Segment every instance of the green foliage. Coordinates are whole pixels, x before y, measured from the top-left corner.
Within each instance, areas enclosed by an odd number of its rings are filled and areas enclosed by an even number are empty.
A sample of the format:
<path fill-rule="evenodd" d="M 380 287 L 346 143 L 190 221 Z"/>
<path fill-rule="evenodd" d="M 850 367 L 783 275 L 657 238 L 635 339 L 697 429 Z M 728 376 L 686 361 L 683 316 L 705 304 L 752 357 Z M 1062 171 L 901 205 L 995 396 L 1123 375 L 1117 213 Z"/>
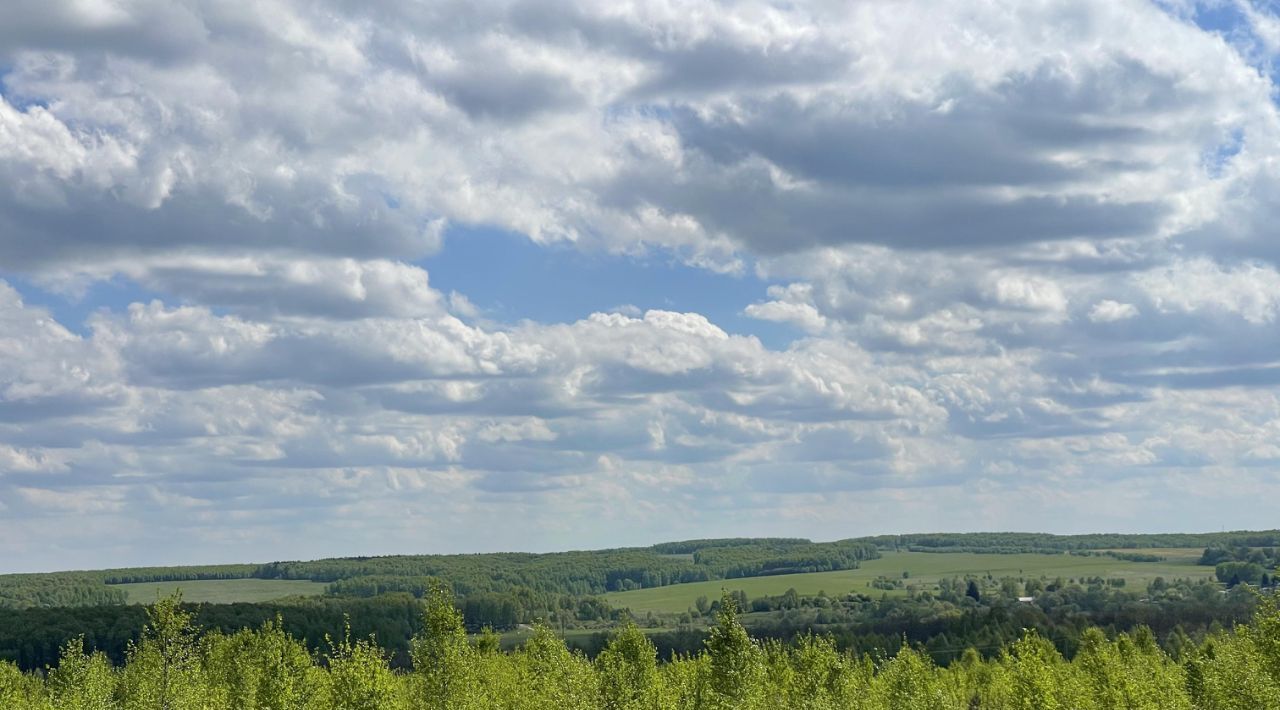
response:
<path fill-rule="evenodd" d="M 1243 583 L 1258 586 L 1266 570 L 1262 565 L 1252 562 L 1244 562 L 1230 561 L 1218 563 L 1215 568 L 1215 577 L 1221 582 L 1231 587 Z"/>
<path fill-rule="evenodd" d="M 856 690 L 868 683 L 868 677 L 859 677 L 863 668 L 852 658 L 839 652 L 831 638 L 805 635 L 786 651 L 785 658 L 780 658 L 777 650 L 771 653 L 770 678 L 785 678 L 785 683 L 770 682 L 774 692 L 769 706 L 813 710 L 851 707 L 858 694 Z M 786 668 L 785 674 L 778 673 L 774 668 Z M 782 649 L 780 645 L 771 645 L 771 649 Z"/>
<path fill-rule="evenodd" d="M 330 705 L 333 710 L 402 710 L 408 707 L 402 685 L 389 667 L 386 655 L 372 639 L 362 639 L 352 643 L 349 628 L 341 642 L 331 643 L 331 650 L 327 657 Z"/>
<path fill-rule="evenodd" d="M 1149 631 L 1142 629 L 1131 635 L 1122 635 L 1113 643 L 1109 642 L 1099 629 L 1090 629 L 1083 635 L 1081 650 L 1074 662 L 1083 675 L 1083 680 L 1095 706 L 1101 708 L 1122 707 L 1136 710 L 1189 709 L 1190 703 L 1184 692 L 1186 681 L 1183 668 L 1160 650 Z"/>
<path fill-rule="evenodd" d="M 456 593 L 467 596 L 477 592 L 504 592 L 525 589 L 529 592 L 586 595 L 716 579 L 857 567 L 858 561 L 877 557 L 876 546 L 861 542 L 813 543 L 806 540 L 759 540 L 709 541 L 676 544 L 689 554 L 660 553 L 666 546 L 538 554 L 498 553 L 479 555 L 428 555 L 333 559 L 308 562 L 280 562 L 262 566 L 254 575 L 264 578 L 301 579 L 334 583 L 330 590 L 345 594 L 374 594 L 389 590 L 424 594 L 434 579 L 447 580 Z"/>
<path fill-rule="evenodd" d="M 859 538 L 857 542 L 870 542 L 884 549 L 906 550 L 930 552 L 973 552 L 1007 554 L 1038 552 L 1052 554 L 1071 551 L 1121 549 L 1230 547 L 1280 547 L 1280 530 L 1263 531 L 1234 531 L 1214 533 L 1052 535 L 1045 533 L 953 533 L 890 535 Z"/>
<path fill-rule="evenodd" d="M 232 565 L 140 568 L 69 572 L 0 575 L 0 608 L 59 607 L 122 604 L 128 599 L 123 589 L 111 585 L 130 583 L 195 580 L 239 579 L 253 576 L 258 565 Z"/>
<path fill-rule="evenodd" d="M 415 694 L 418 707 L 445 710 L 484 707 L 480 702 L 475 674 L 477 652 L 469 645 L 462 621 L 462 614 L 454 607 L 453 593 L 442 585 L 437 585 L 429 594 L 426 601 L 422 634 L 414 639 L 411 652 L 416 681 Z"/>
<path fill-rule="evenodd" d="M 124 591 L 106 586 L 99 576 L 77 573 L 56 574 L 0 575 L 0 608 L 56 607 L 121 604 L 126 601 L 127 596 Z"/>
<path fill-rule="evenodd" d="M 711 673 L 710 659 L 705 653 L 694 656 L 679 657 L 660 667 L 660 686 L 662 690 L 662 708 L 702 709 L 711 707 L 709 681 Z"/>
<path fill-rule="evenodd" d="M 327 651 L 326 636 L 339 637 L 344 633 L 344 617 L 352 619 L 352 633 L 358 637 L 377 636 L 381 645 L 395 656 L 398 666 L 407 666 L 409 640 L 421 627 L 421 607 L 419 601 L 404 595 L 387 595 L 372 599 L 300 598 L 277 602 L 250 604 L 183 604 L 182 608 L 191 614 L 197 627 L 232 634 L 245 627 L 254 628 L 283 616 L 283 630 L 304 643 L 312 654 Z M 124 664 L 130 646 L 140 638 L 147 621 L 146 606 L 119 606 L 54 608 L 31 608 L 19 610 L 0 610 L 0 657 L 16 661 L 21 669 L 31 671 L 57 664 L 61 649 L 71 640 L 83 636 L 86 649 L 105 652 L 114 665 Z"/>
<path fill-rule="evenodd" d="M 588 710 L 598 707 L 599 689 L 596 675 L 590 662 L 582 654 L 570 652 L 565 645 L 547 626 L 539 625 L 532 636 L 515 656 L 522 690 L 522 704 L 515 706 L 532 710 Z"/>
<path fill-rule="evenodd" d="M 710 580 L 856 568 L 860 561 L 879 556 L 875 544 L 856 541 L 816 543 L 801 539 L 768 538 L 691 541 L 636 548 L 539 554 L 499 553 L 476 555 L 413 555 L 326 559 L 307 562 L 274 562 L 268 564 L 141 568 L 61 573 L 0 575 L 0 608 L 58 607 L 121 604 L 130 599 L 147 602 L 155 591 L 168 592 L 170 585 L 137 587 L 157 583 L 198 582 L 202 597 L 212 601 L 260 601 L 282 593 L 312 594 L 311 587 L 259 584 L 267 580 L 291 580 L 324 583 L 330 595 L 370 597 L 391 592 L 405 592 L 421 598 L 441 579 L 464 599 L 464 615 L 474 626 L 491 625 L 499 628 L 530 620 L 555 606 L 548 601 L 560 595 L 581 596 Z M 246 580 L 244 584 L 229 583 L 220 588 L 212 582 Z"/>
<path fill-rule="evenodd" d="M 1002 659 L 1002 663 L 1009 671 L 1007 677 L 1011 684 L 1012 706 L 1024 710 L 1064 710 L 1073 706 L 1073 700 L 1084 696 L 1083 684 L 1074 668 L 1066 663 L 1053 645 L 1033 632 L 1029 632 L 1007 650 Z"/>
<path fill-rule="evenodd" d="M 601 707 L 607 710 L 629 710 L 656 709 L 661 707 L 659 703 L 661 691 L 657 661 L 656 646 L 633 623 L 621 630 L 597 657 L 595 662 L 599 678 L 601 694 Z"/>
<path fill-rule="evenodd" d="M 230 706 L 247 710 L 290 710 L 314 707 L 324 696 L 324 684 L 305 646 L 284 632 L 281 619 L 264 623 L 257 631 L 242 630 L 229 636 L 214 634 L 205 638 L 205 666 L 213 694 Z"/>
<path fill-rule="evenodd" d="M 982 587 L 981 603 L 964 597 L 965 579 L 941 578 L 937 588 L 904 595 L 849 594 L 808 596 L 790 592 L 747 599 L 740 591 L 732 592 L 739 609 L 751 610 L 742 620 L 754 637 L 789 640 L 810 632 L 832 635 L 839 647 L 863 653 L 894 652 L 903 642 L 924 647 L 935 663 L 952 663 L 968 645 L 992 655 L 996 647 L 1018 638 L 1023 628 L 1035 628 L 1069 657 L 1076 653 L 1083 624 L 1096 623 L 1113 633 L 1147 625 L 1181 663 L 1187 650 L 1213 626 L 1228 628 L 1249 618 L 1257 596 L 1244 586 L 1221 595 L 1218 585 L 1174 579 L 1140 587 L 1113 588 L 1100 578 L 1079 579 L 1080 583 L 1021 577 L 1036 596 L 1034 604 L 1014 604 L 994 587 L 1009 581 L 1001 574 L 976 578 Z M 423 603 L 406 595 L 386 595 L 371 599 L 308 598 L 261 604 L 183 605 L 197 626 L 232 637 L 240 628 L 255 628 L 281 617 L 281 630 L 304 644 L 313 655 L 326 651 L 325 636 L 337 638 L 344 634 L 344 614 L 351 616 L 353 638 L 376 636 L 395 670 L 411 667 L 411 638 L 423 635 Z M 110 607 L 0 611 L 0 658 L 14 659 L 21 670 L 36 671 L 55 665 L 66 643 L 83 634 L 86 651 L 104 651 L 113 664 L 124 664 L 129 643 L 137 641 L 146 622 L 145 607 Z M 594 656 L 609 642 L 609 623 L 579 622 L 582 599 L 563 597 L 557 600 L 556 624 L 569 645 Z M 678 629 L 674 617 L 648 617 L 644 624 L 662 659 L 703 649 L 706 633 L 701 620 L 689 619 Z M 527 637 L 527 632 L 506 633 L 504 647 L 513 648 Z M 966 556 L 901 553 L 915 558 L 958 559 Z M 1019 566 L 1029 556 L 985 559 L 1007 559 Z M 706 606 L 712 614 L 721 606 L 718 598 Z M 787 583 L 798 576 L 773 578 Z"/>
<path fill-rule="evenodd" d="M 49 707 L 40 680 L 36 677 L 22 673 L 17 667 L 10 663 L 0 662 L 0 708 L 7 710 L 44 710 Z"/>
<path fill-rule="evenodd" d="M 717 576 L 729 578 L 820 572 L 856 568 L 861 561 L 878 557 L 877 548 L 872 544 L 850 541 L 828 543 L 808 543 L 781 542 L 704 548 L 692 553 L 695 564 L 708 567 Z"/>
<path fill-rule="evenodd" d="M 434 579 L 445 580 L 463 600 L 482 593 L 505 595 L 487 600 L 487 610 L 463 611 L 469 621 L 503 627 L 514 613 L 520 622 L 530 620 L 537 606 L 527 595 L 589 595 L 714 580 L 853 569 L 880 555 L 879 550 L 916 550 L 929 552 L 1054 553 L 1106 554 L 1127 561 L 1154 560 L 1159 556 L 1125 551 L 1177 547 L 1204 548 L 1203 565 L 1231 561 L 1259 564 L 1269 571 L 1280 561 L 1280 531 L 1150 535 L 1087 535 L 1065 536 L 1031 533 L 931 534 L 871 537 L 823 543 L 793 538 L 729 538 L 662 543 L 650 547 L 540 554 L 502 553 L 479 555 L 413 555 L 327 559 L 307 562 L 118 569 L 95 571 L 0 575 L 0 608 L 56 607 L 123 604 L 128 598 L 124 584 L 242 580 L 303 580 L 326 584 L 330 594 L 367 597 L 390 592 L 406 592 L 422 598 Z M 210 600 L 227 601 L 261 600 L 269 591 L 252 584 L 236 591 L 231 584 L 222 593 L 209 586 Z"/>
<path fill-rule="evenodd" d="M 922 710 L 940 710 L 951 707 L 943 688 L 938 670 L 927 655 L 909 647 L 903 647 L 893 658 L 882 665 L 871 683 L 870 695 L 878 703 L 878 707 L 895 708 L 918 708 Z"/>
<path fill-rule="evenodd" d="M 754 640 L 749 636 L 737 618 L 736 601 L 727 593 L 722 596 L 716 624 L 712 629 L 706 643 L 707 652 L 710 658 L 709 708 L 735 708 L 746 709 L 760 706 L 763 700 L 763 684 L 766 667 L 764 653 Z"/>
<path fill-rule="evenodd" d="M 106 656 L 100 652 L 85 654 L 83 637 L 79 637 L 67 643 L 63 650 L 57 667 L 49 672 L 46 685 L 55 706 L 61 710 L 109 710 L 114 707 L 113 698 L 116 682 L 115 671 Z"/>
<path fill-rule="evenodd" d="M 526 643 L 512 654 L 499 651 L 492 635 L 474 644 L 468 639 L 453 592 L 442 585 L 429 592 L 420 612 L 421 630 L 411 643 L 412 671 L 396 672 L 374 637 L 353 641 L 349 626 L 323 657 L 312 656 L 279 618 L 228 633 L 202 630 L 178 597 L 162 599 L 145 611 L 146 623 L 119 669 L 77 637 L 62 647 L 58 663 L 43 676 L 0 662 L 0 709 L 11 710 L 421 710 L 440 708 L 518 710 L 849 710 L 966 710 L 973 707 L 1006 710 L 1236 710 L 1277 707 L 1280 696 L 1280 606 L 1274 596 L 1258 596 L 1252 622 L 1214 633 L 1199 645 L 1179 630 L 1174 652 L 1162 649 L 1154 633 L 1143 627 L 1112 635 L 1095 626 L 1082 628 L 1074 654 L 1064 655 L 1049 637 L 1031 628 L 1009 637 L 993 636 L 980 648 L 967 648 L 940 664 L 931 650 L 900 637 L 896 653 L 871 655 L 841 648 L 834 637 L 808 634 L 789 640 L 756 641 L 742 625 L 735 596 L 726 593 L 714 606 L 718 615 L 702 650 L 658 663 L 658 647 L 639 627 L 628 626 L 611 637 L 593 663 L 545 626 L 538 626 Z M 1028 604 L 990 609 L 1011 619 Z M 1187 590 L 1175 583 L 1161 593 L 1180 594 Z M 1217 598 L 1255 594 L 1242 589 Z M 1116 594 L 1099 585 L 1096 595 Z"/>
<path fill-rule="evenodd" d="M 1258 656 L 1267 673 L 1276 683 L 1280 683 L 1280 601 L 1274 593 L 1262 598 L 1251 625 L 1244 628 L 1243 635 L 1250 639 Z"/>
<path fill-rule="evenodd" d="M 1194 707 L 1210 710 L 1244 710 L 1248 708 L 1275 708 L 1276 698 L 1280 698 L 1280 684 L 1268 671 L 1268 663 L 1253 634 L 1247 633 L 1233 635 L 1224 633 L 1210 640 L 1197 657 L 1188 662 L 1188 685 Z"/>
<path fill-rule="evenodd" d="M 208 697 L 207 676 L 202 672 L 200 652 L 191 614 L 182 609 L 180 595 L 160 600 L 147 610 L 148 621 L 139 643 L 131 646 L 121 682 L 120 692 L 125 710 L 198 710 L 204 708 Z"/>

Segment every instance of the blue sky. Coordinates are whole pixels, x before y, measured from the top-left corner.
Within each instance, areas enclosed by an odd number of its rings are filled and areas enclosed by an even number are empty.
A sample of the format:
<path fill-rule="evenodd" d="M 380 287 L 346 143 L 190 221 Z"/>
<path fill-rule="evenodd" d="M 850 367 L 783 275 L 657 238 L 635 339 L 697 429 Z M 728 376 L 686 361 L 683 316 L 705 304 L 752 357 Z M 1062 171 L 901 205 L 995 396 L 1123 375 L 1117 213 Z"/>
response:
<path fill-rule="evenodd" d="M 719 273 L 684 263 L 677 254 L 658 248 L 637 257 L 603 251 L 585 252 L 565 244 L 537 245 L 523 235 L 494 229 L 464 227 L 448 231 L 439 252 L 416 262 L 431 274 L 432 286 L 444 292 L 462 294 L 488 319 L 512 323 L 527 319 L 540 322 L 569 322 L 586 318 L 595 312 L 613 310 L 634 314 L 653 309 L 701 313 L 730 333 L 756 336 L 772 348 L 784 348 L 804 332 L 788 325 L 749 318 L 743 312 L 743 304 L 764 300 L 770 282 L 747 267 L 735 273 Z"/>
<path fill-rule="evenodd" d="M 591 548 L 720 535 L 797 535 L 819 539 L 930 530 L 1157 531 L 1271 527 L 1280 486 L 1280 247 L 1275 237 L 1280 129 L 1275 73 L 1280 17 L 1273 3 L 1119 0 L 1026 3 L 466 2 L 384 7 L 282 1 L 240 8 L 198 1 L 18 2 L 0 33 L 0 571 L 312 557 L 333 555 Z"/>

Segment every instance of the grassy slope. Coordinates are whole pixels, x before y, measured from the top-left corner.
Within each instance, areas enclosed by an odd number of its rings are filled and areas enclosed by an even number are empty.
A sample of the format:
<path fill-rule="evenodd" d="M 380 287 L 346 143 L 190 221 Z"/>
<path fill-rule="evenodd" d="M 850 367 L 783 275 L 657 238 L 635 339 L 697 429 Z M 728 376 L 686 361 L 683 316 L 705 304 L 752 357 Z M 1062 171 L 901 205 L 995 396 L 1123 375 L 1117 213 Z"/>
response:
<path fill-rule="evenodd" d="M 864 562 L 860 569 L 841 571 L 726 580 L 676 585 L 608 594 L 611 605 L 630 608 L 635 612 L 681 612 L 693 606 L 698 596 L 717 598 L 723 590 L 744 590 L 749 597 L 781 594 L 793 587 L 803 596 L 823 591 L 832 595 L 854 591 L 877 596 L 884 593 L 867 585 L 878 576 L 900 578 L 904 570 L 910 573 L 909 583 L 927 589 L 941 578 L 991 574 L 995 577 L 1088 577 L 1125 578 L 1128 585 L 1141 590 L 1158 575 L 1167 579 L 1213 577 L 1213 568 L 1194 565 L 1201 551 L 1168 550 L 1156 553 L 1168 556 L 1166 561 L 1154 563 L 1129 562 L 1103 556 L 1086 557 L 1080 556 L 1033 554 L 1008 555 L 960 553 L 887 552 L 880 559 Z M 899 589 L 888 594 L 906 594 Z"/>
<path fill-rule="evenodd" d="M 248 579 L 233 579 L 229 580 L 202 580 L 167 582 L 154 582 L 111 585 L 127 592 L 129 603 L 144 604 L 152 603 L 160 596 L 167 596 L 177 589 L 182 589 L 184 601 L 214 603 L 259 602 L 300 595 L 310 596 L 324 593 L 326 584 L 307 581 Z"/>
<path fill-rule="evenodd" d="M 833 595 L 855 591 L 876 595 L 884 593 L 867 585 L 878 576 L 899 578 L 904 570 L 910 573 L 909 583 L 927 589 L 942 577 L 991 574 L 998 577 L 1123 577 L 1133 587 L 1142 588 L 1154 577 L 1212 577 L 1213 569 L 1194 565 L 1202 551 L 1199 547 L 1121 551 L 1156 554 L 1168 558 L 1162 563 L 1127 562 L 1103 556 L 1089 557 L 1035 554 L 1004 555 L 960 553 L 885 552 L 882 559 L 867 561 L 857 570 L 712 581 L 609 594 L 610 604 L 632 608 L 634 612 L 680 612 L 692 606 L 699 595 L 716 599 L 722 590 L 743 590 L 751 597 L 780 594 L 793 587 L 802 594 L 814 594 L 821 590 Z M 187 601 L 219 603 L 267 601 L 293 595 L 322 595 L 326 585 L 307 581 L 236 579 L 114 585 L 128 592 L 130 603 L 148 603 L 181 587 Z M 899 590 L 888 594 L 905 594 Z"/>

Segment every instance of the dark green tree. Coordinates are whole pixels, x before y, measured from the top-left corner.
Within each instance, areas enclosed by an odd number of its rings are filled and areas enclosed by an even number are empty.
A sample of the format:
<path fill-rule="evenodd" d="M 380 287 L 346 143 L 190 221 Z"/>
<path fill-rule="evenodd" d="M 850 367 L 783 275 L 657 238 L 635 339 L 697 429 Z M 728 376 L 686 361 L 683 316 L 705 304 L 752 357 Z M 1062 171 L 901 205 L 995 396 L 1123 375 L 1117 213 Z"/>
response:
<path fill-rule="evenodd" d="M 971 579 L 968 582 L 965 594 L 968 597 L 976 601 L 981 601 L 981 593 L 976 581 Z"/>

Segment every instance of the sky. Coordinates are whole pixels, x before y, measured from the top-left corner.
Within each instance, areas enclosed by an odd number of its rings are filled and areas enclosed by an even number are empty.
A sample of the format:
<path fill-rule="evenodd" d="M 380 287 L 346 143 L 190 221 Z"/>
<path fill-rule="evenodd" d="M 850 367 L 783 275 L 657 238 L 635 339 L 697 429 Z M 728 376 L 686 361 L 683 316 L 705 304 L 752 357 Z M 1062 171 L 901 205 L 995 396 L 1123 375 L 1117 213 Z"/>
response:
<path fill-rule="evenodd" d="M 1246 0 L 992 0 L 974 1 L 475 0 L 385 4 L 330 0 L 9 0 L 0 29 L 0 572 L 287 559 L 348 555 L 602 548 L 698 537 L 789 535 L 821 540 L 917 531 L 1157 532 L 1275 527 L 1280 478 L 1280 128 L 1277 100 L 1280 6 Z"/>

